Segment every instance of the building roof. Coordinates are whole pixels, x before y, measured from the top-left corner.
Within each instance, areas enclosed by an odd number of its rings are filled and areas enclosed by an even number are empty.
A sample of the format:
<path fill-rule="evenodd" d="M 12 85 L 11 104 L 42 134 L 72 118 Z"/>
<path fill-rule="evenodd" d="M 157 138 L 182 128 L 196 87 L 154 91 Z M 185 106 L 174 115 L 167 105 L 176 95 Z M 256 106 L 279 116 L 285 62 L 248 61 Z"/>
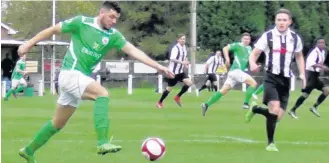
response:
<path fill-rule="evenodd" d="M 1 27 L 6 28 L 4 29 L 8 30 L 8 34 L 16 34 L 18 31 L 1 22 Z"/>
<path fill-rule="evenodd" d="M 37 45 L 51 45 L 64 46 L 68 46 L 69 44 L 70 43 L 59 41 L 40 41 L 42 42 L 38 42 Z M 25 43 L 27 41 L 15 40 L 1 40 L 1 45 L 21 45 Z"/>

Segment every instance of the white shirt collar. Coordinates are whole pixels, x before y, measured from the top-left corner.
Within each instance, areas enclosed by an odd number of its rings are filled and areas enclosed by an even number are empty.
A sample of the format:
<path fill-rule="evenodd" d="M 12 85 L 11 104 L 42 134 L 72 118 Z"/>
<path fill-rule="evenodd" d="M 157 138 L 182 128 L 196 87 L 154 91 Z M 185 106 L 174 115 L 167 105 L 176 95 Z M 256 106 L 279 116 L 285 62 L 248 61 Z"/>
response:
<path fill-rule="evenodd" d="M 287 35 L 289 37 L 293 37 L 291 35 L 291 31 L 289 27 L 284 33 L 280 33 L 277 28 L 278 27 L 274 27 L 273 29 L 273 33 L 278 36 L 283 36 Z"/>

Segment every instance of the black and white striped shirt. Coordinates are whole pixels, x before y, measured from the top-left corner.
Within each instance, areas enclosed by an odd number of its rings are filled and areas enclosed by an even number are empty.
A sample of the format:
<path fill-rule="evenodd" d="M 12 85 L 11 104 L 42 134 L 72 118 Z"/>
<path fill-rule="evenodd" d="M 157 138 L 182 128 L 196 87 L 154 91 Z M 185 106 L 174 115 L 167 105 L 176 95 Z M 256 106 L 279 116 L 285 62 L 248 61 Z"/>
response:
<path fill-rule="evenodd" d="M 178 43 L 171 49 L 170 58 L 171 59 L 175 59 L 181 61 L 185 61 L 187 56 L 187 52 L 185 44 L 184 46 L 183 46 Z M 170 60 L 169 66 L 169 70 L 175 74 L 178 74 L 183 73 L 184 67 L 184 65 L 182 64 L 171 61 Z"/>
<path fill-rule="evenodd" d="M 302 52 L 303 48 L 303 44 L 300 36 L 293 31 L 289 29 L 284 33 L 281 34 L 275 26 L 274 28 L 266 32 L 265 31 L 256 43 L 254 47 L 263 51 L 266 55 L 265 70 L 273 74 L 280 75 L 287 77 L 291 77 L 292 75 L 291 64 L 294 57 L 294 53 Z"/>
<path fill-rule="evenodd" d="M 219 66 L 222 66 L 224 64 L 224 60 L 223 57 L 219 56 L 215 54 L 214 54 L 210 57 L 209 58 L 206 63 L 208 65 L 207 74 L 215 74 Z"/>
<path fill-rule="evenodd" d="M 323 64 L 325 60 L 325 50 L 321 50 L 317 47 L 315 47 L 308 55 L 306 61 L 306 70 L 316 72 L 320 72 L 320 68 L 318 68 L 312 67 L 316 64 Z"/>

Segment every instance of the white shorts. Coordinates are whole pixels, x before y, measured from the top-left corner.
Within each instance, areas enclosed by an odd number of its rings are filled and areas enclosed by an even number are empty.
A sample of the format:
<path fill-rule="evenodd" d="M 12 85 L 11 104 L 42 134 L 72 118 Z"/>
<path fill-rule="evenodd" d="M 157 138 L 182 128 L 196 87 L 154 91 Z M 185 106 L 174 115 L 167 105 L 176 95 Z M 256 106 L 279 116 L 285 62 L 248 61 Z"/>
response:
<path fill-rule="evenodd" d="M 250 76 L 250 75 L 239 69 L 234 69 L 236 70 L 229 71 L 227 77 L 226 81 L 225 81 L 224 85 L 230 85 L 232 89 L 233 88 L 237 82 L 242 83 L 244 83 L 246 79 L 247 79 L 252 76 Z"/>
<path fill-rule="evenodd" d="M 14 79 L 12 79 L 11 84 L 12 88 L 17 88 L 18 85 L 24 85 L 26 88 L 27 85 L 26 80 L 23 78 L 22 78 L 18 80 Z"/>
<path fill-rule="evenodd" d="M 81 99 L 82 95 L 89 84 L 95 81 L 95 80 L 90 77 L 85 75 L 79 71 L 75 70 L 61 70 L 58 80 L 58 85 L 60 94 L 57 103 L 61 105 L 68 105 L 74 107 L 78 107 L 81 101 Z"/>

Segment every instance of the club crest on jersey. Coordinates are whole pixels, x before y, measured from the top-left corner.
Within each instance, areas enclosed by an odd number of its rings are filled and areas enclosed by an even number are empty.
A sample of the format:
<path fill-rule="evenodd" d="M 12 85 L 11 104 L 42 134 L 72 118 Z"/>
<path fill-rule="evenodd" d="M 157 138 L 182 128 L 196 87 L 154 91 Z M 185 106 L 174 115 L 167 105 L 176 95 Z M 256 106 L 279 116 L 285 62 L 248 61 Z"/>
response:
<path fill-rule="evenodd" d="M 109 38 L 105 37 L 102 38 L 102 42 L 105 46 L 109 41 Z"/>

